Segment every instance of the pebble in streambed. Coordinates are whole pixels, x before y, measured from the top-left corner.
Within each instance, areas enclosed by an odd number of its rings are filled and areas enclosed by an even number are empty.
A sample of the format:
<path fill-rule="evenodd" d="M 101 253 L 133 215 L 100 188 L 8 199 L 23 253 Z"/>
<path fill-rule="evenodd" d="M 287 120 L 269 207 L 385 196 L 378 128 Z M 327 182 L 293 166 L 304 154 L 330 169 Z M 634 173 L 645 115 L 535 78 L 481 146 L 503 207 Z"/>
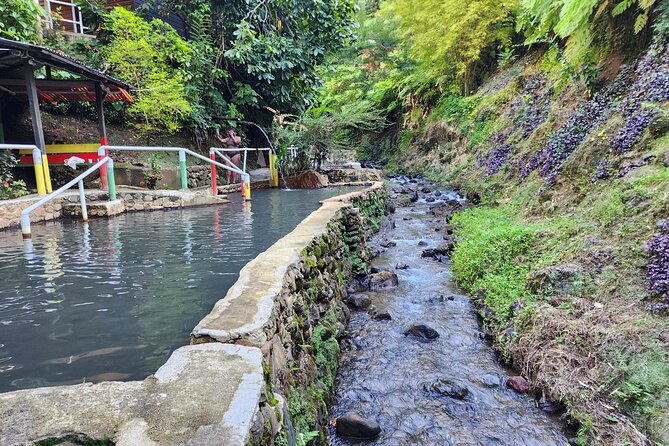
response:
<path fill-rule="evenodd" d="M 400 179 L 389 188 L 397 197 L 396 226 L 388 228 L 373 238 L 372 245 L 391 240 L 373 261 L 375 274 L 384 273 L 374 279 L 378 289 L 369 289 L 370 279 L 365 280 L 365 309 L 353 309 L 348 329 L 349 337 L 343 344 L 340 366 L 335 385 L 335 402 L 330 411 L 334 419 L 352 413 L 371 424 L 378 423 L 380 430 L 377 437 L 363 441 L 338 437 L 334 422 L 329 432 L 331 445 L 416 446 L 474 445 L 493 446 L 564 446 L 568 439 L 556 417 L 542 411 L 529 395 L 520 394 L 506 386 L 507 376 L 514 375 L 499 363 L 488 344 L 479 337 L 480 329 L 469 299 L 454 286 L 447 258 L 453 246 L 444 242 L 444 232 L 434 231 L 435 226 L 442 228 L 444 219 L 464 202 L 460 197 L 417 178 Z M 421 325 L 439 335 L 430 338 L 405 334 L 410 328 Z M 421 257 L 425 249 L 433 250 Z M 422 239 L 426 246 L 417 245 Z"/>

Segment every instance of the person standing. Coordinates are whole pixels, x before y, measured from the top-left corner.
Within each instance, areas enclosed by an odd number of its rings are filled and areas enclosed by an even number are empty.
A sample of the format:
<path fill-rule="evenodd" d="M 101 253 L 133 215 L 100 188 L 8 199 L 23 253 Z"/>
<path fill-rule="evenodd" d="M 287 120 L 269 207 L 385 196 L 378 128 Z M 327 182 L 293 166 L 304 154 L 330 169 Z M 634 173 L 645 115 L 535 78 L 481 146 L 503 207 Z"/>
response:
<path fill-rule="evenodd" d="M 226 148 L 239 148 L 241 143 L 241 137 L 239 137 L 234 129 L 229 129 L 227 132 L 227 137 L 223 138 L 217 131 L 216 135 L 220 142 L 225 145 Z M 226 154 L 230 160 L 231 160 L 235 167 L 239 167 L 241 158 L 241 154 L 239 150 L 235 151 L 227 151 Z M 227 184 L 237 183 L 238 179 L 238 173 L 230 170 L 226 170 L 226 180 Z M 227 160 L 226 165 L 233 167 Z"/>

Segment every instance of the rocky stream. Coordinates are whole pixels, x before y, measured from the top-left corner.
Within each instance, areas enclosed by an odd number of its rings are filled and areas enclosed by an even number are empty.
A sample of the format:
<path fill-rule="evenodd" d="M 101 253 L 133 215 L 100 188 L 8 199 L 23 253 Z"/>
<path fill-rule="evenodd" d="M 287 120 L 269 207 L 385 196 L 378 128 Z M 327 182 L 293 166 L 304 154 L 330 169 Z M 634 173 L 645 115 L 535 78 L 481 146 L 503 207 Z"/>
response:
<path fill-rule="evenodd" d="M 359 444 L 391 446 L 429 445 L 488 446 L 565 446 L 569 440 L 556 407 L 526 394 L 529 388 L 524 379 L 503 366 L 486 340 L 469 297 L 464 294 L 454 285 L 447 255 L 451 245 L 444 231 L 443 211 L 462 206 L 464 200 L 455 193 L 420 179 L 402 178 L 395 179 L 388 192 L 398 205 L 396 212 L 382 222 L 380 231 L 369 244 L 378 247 L 379 254 L 372 262 L 371 281 L 349 289 L 348 305 L 352 309 L 347 338 L 344 342 L 331 410 L 330 444 L 336 446 Z"/>

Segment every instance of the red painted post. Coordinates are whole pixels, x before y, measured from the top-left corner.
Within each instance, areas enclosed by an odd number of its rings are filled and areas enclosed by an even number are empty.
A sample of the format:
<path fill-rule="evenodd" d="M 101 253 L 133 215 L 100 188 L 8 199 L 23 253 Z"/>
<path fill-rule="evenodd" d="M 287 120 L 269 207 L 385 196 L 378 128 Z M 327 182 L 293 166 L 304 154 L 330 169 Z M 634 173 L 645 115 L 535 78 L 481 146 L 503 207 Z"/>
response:
<path fill-rule="evenodd" d="M 243 199 L 245 199 L 246 195 L 246 185 L 244 177 L 241 177 L 241 194 Z"/>
<path fill-rule="evenodd" d="M 212 163 L 211 165 L 212 189 L 212 195 L 215 196 L 218 194 L 217 184 L 216 171 L 216 165 Z M 215 161 L 215 154 L 212 149 L 210 152 L 210 159 L 214 161 Z"/>
<path fill-rule="evenodd" d="M 107 167 L 106 163 L 100 167 L 100 171 L 101 189 L 104 190 L 108 190 L 108 182 Z M 108 144 L 107 137 L 103 136 L 100 139 L 100 145 L 105 146 Z M 98 154 L 98 161 L 108 155 L 107 148 L 102 155 Z"/>

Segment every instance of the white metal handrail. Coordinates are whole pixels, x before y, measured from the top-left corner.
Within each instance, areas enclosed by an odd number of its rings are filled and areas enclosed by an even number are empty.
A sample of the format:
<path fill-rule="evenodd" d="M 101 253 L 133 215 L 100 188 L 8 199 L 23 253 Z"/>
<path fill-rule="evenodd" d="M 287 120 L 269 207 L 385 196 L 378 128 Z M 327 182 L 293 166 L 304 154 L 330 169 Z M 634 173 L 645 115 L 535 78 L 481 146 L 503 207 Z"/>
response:
<path fill-rule="evenodd" d="M 104 165 L 107 165 L 109 172 L 113 173 L 113 160 L 108 157 L 104 157 L 95 164 L 63 186 L 42 198 L 22 211 L 20 219 L 21 227 L 23 238 L 31 238 L 30 215 L 31 212 L 47 203 L 62 194 L 73 186 L 78 183 L 83 220 L 86 221 L 88 217 L 83 183 L 83 179 L 90 175 Z M 116 200 L 115 187 L 110 187 L 110 200 Z"/>
<path fill-rule="evenodd" d="M 244 180 L 247 189 L 242 191 L 248 200 L 250 197 L 250 175 L 235 166 L 230 161 L 230 166 L 224 164 L 216 161 L 211 156 L 208 158 L 192 150 L 181 147 L 159 147 L 137 146 L 115 146 L 105 145 L 98 148 L 98 157 L 105 156 L 107 151 L 138 151 L 155 152 L 159 151 L 170 152 L 178 152 L 181 166 L 182 184 L 185 184 L 185 177 L 186 173 L 185 164 L 185 155 L 187 154 L 207 162 L 215 166 L 240 174 Z M 215 176 L 215 169 L 212 167 L 212 194 L 217 195 Z"/>
<path fill-rule="evenodd" d="M 59 19 L 60 22 L 68 23 L 72 24 L 73 32 L 77 34 L 85 34 L 85 31 L 91 29 L 83 25 L 83 18 L 81 8 L 75 4 L 72 0 L 68 1 L 54 0 L 44 0 L 48 15 L 47 20 L 47 25 L 49 29 L 53 29 L 54 26 L 53 21 L 51 4 L 69 7 L 72 15 L 72 20 L 61 17 Z"/>
<path fill-rule="evenodd" d="M 0 144 L 0 150 L 32 150 L 37 149 L 39 150 L 37 146 L 36 145 L 18 144 Z"/>
<path fill-rule="evenodd" d="M 215 165 L 224 169 L 234 171 L 240 174 L 245 174 L 240 168 L 234 168 L 212 160 L 189 149 L 178 147 L 161 147 L 127 146 L 108 146 L 101 146 L 98 150 L 98 154 L 100 157 L 102 151 L 106 150 L 119 151 L 154 151 L 177 152 L 183 151 L 184 153 L 195 157 Z"/>

